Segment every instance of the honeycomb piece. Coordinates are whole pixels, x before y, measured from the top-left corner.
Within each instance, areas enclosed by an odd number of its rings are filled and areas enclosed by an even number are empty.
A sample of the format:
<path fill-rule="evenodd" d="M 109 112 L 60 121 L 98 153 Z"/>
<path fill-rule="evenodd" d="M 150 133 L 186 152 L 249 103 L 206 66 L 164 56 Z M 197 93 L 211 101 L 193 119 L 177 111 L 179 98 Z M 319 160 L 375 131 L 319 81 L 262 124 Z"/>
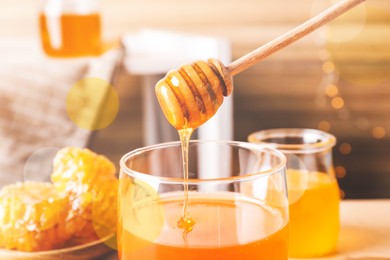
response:
<path fill-rule="evenodd" d="M 69 147 L 59 150 L 53 161 L 53 173 L 51 176 L 51 180 L 55 183 L 56 187 L 63 191 L 68 190 L 74 191 L 74 187 L 69 184 L 90 184 L 92 187 L 97 180 L 101 181 L 108 180 L 115 178 L 116 169 L 114 164 L 104 156 L 96 154 L 88 149 L 83 149 L 75 147 Z"/>
<path fill-rule="evenodd" d="M 61 149 L 54 158 L 53 173 L 51 177 L 52 181 L 59 191 L 67 196 L 71 206 L 66 219 L 66 228 L 67 232 L 75 237 L 81 243 L 92 241 L 110 234 L 114 233 L 116 228 L 116 214 L 117 192 L 118 181 L 115 175 L 116 170 L 114 164 L 105 157 L 97 154 L 87 149 L 73 147 Z"/>
<path fill-rule="evenodd" d="M 3 187 L 0 192 L 0 248 L 13 249 L 23 251 L 41 251 L 54 249 L 63 246 L 69 237 L 65 230 L 65 220 L 67 213 L 68 202 L 66 198 L 61 196 L 57 193 L 56 188 L 51 183 L 39 182 L 27 182 L 23 183 L 17 183 Z"/>

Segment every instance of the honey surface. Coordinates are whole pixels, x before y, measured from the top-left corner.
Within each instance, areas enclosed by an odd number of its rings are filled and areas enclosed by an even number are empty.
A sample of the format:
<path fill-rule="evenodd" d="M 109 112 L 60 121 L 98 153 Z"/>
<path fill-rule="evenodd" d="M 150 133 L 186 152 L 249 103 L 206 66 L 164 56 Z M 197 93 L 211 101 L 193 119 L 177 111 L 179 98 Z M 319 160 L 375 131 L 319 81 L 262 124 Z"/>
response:
<path fill-rule="evenodd" d="M 136 223 L 129 221 L 124 217 L 119 227 L 119 255 L 121 260 L 132 259 L 168 259 L 172 260 L 181 259 L 191 260 L 196 259 L 245 259 L 252 260 L 255 255 L 258 260 L 266 259 L 281 260 L 287 260 L 288 234 L 288 228 L 283 220 L 282 215 L 277 212 L 248 201 L 230 199 L 229 196 L 214 198 L 212 194 L 197 198 L 192 195 L 189 203 L 191 217 L 197 221 L 193 230 L 187 234 L 187 242 L 183 241 L 182 230 L 176 227 L 176 222 L 180 215 L 183 204 L 182 197 L 167 199 L 162 199 L 158 202 L 162 208 L 165 217 L 164 226 L 156 226 L 158 236 L 151 240 L 137 232 Z M 148 206 L 144 205 L 141 210 L 148 211 Z M 144 214 L 137 210 L 133 210 L 134 214 Z"/>

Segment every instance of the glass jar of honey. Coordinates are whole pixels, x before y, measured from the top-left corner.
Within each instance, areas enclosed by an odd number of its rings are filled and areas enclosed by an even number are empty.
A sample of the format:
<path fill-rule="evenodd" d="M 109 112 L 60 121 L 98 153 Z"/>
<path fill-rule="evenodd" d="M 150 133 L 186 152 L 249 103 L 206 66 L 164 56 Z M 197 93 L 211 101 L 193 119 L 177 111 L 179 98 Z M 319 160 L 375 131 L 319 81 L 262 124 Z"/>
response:
<path fill-rule="evenodd" d="M 39 16 L 39 22 L 42 47 L 45 53 L 51 57 L 73 57 L 92 56 L 99 55 L 101 51 L 101 19 L 97 0 L 46 0 L 43 4 Z"/>
<path fill-rule="evenodd" d="M 283 152 L 287 159 L 286 168 L 286 172 L 288 192 L 290 220 L 289 229 L 290 234 L 289 245 L 289 257 L 300 258 L 311 258 L 320 257 L 331 253 L 335 251 L 337 244 L 340 226 L 339 219 L 339 208 L 340 198 L 339 189 L 335 175 L 333 166 L 332 149 L 336 143 L 336 137 L 328 133 L 314 129 L 286 128 L 269 129 L 256 132 L 249 135 L 248 140 L 253 143 L 269 146 Z"/>

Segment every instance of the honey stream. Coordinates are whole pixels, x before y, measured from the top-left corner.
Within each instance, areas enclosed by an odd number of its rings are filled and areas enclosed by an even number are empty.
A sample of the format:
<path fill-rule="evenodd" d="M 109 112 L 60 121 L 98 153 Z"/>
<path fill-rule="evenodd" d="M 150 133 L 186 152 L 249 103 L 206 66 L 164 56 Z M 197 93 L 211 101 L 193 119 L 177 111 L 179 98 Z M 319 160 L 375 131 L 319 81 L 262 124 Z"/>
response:
<path fill-rule="evenodd" d="M 192 231 L 195 224 L 195 221 L 188 216 L 188 190 L 189 192 L 188 185 L 189 174 L 188 163 L 188 158 L 189 142 L 194 129 L 191 128 L 185 128 L 178 131 L 180 138 L 182 153 L 183 162 L 184 192 L 184 198 L 181 218 L 178 220 L 177 225 L 179 228 L 183 229 L 183 234 L 182 234 L 184 242 L 186 246 L 188 245 L 187 234 Z"/>
<path fill-rule="evenodd" d="M 188 209 L 189 205 L 188 192 L 188 156 L 189 142 L 194 129 L 202 125 L 215 114 L 226 96 L 230 95 L 232 91 L 232 80 L 226 69 L 221 62 L 215 59 L 210 59 L 207 61 L 199 61 L 183 66 L 177 70 L 172 70 L 161 80 L 156 85 L 155 91 L 162 110 L 167 119 L 178 131 L 180 137 L 183 163 L 184 197 L 182 213 L 181 217 L 177 222 L 177 227 L 183 230 L 183 238 L 185 245 L 188 245 L 187 234 L 194 229 L 195 221 L 189 217 Z"/>

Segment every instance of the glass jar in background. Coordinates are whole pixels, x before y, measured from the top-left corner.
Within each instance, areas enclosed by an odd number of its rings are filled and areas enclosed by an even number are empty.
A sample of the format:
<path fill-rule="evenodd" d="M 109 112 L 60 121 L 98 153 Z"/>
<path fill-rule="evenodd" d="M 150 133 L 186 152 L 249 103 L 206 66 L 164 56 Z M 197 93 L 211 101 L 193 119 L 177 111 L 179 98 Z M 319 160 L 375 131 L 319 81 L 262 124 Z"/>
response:
<path fill-rule="evenodd" d="M 330 253 L 335 250 L 337 244 L 339 232 L 339 205 L 340 197 L 338 185 L 334 172 L 332 156 L 332 149 L 336 142 L 336 138 L 332 135 L 319 130 L 309 129 L 287 129 L 272 129 L 260 131 L 250 134 L 248 138 L 249 142 L 259 144 L 264 144 L 277 149 L 285 154 L 287 161 L 286 167 L 287 171 L 287 182 L 289 199 L 290 221 L 290 229 L 289 252 L 289 257 L 309 258 L 322 256 Z"/>
<path fill-rule="evenodd" d="M 46 0 L 43 4 L 39 16 L 40 33 L 43 50 L 48 56 L 55 57 L 71 57 L 92 56 L 99 55 L 101 51 L 101 20 L 97 0 Z"/>

